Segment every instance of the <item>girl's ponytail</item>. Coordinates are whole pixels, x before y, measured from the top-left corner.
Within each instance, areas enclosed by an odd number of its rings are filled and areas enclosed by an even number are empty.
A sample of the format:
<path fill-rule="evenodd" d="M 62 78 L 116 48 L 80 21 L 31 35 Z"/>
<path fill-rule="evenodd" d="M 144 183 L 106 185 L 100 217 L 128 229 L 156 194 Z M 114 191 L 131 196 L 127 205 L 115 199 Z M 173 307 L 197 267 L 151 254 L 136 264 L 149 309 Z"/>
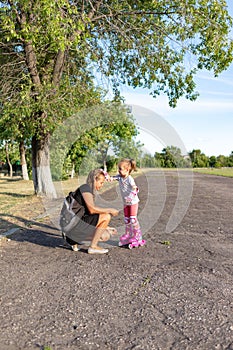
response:
<path fill-rule="evenodd" d="M 137 169 L 136 165 L 136 161 L 134 159 L 130 159 L 131 169 L 130 173 L 132 171 L 136 171 Z"/>

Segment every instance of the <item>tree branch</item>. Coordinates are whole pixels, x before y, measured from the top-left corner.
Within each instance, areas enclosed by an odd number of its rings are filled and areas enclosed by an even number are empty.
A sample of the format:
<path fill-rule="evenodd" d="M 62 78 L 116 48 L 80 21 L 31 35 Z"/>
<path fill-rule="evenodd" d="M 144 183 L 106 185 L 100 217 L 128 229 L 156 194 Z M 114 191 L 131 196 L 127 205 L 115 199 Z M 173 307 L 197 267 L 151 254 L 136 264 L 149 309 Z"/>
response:
<path fill-rule="evenodd" d="M 25 48 L 26 60 L 30 75 L 34 84 L 37 86 L 41 85 L 41 83 L 39 75 L 37 68 L 36 59 L 36 55 L 35 53 L 32 45 L 31 42 L 25 42 L 24 46 Z"/>
<path fill-rule="evenodd" d="M 66 55 L 65 51 L 59 50 L 57 55 L 55 59 L 55 65 L 54 63 L 53 75 L 52 82 L 56 87 L 59 83 L 60 79 L 62 75 L 65 59 L 65 55 Z"/>

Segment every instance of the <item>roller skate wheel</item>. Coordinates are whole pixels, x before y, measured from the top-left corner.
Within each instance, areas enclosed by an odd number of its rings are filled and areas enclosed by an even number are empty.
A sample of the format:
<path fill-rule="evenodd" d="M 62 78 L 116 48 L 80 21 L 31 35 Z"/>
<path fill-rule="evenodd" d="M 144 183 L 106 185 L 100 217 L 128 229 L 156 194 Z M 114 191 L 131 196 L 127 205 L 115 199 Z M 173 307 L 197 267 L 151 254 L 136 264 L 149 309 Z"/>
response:
<path fill-rule="evenodd" d="M 128 246 L 129 243 L 127 242 L 121 242 L 121 240 L 118 244 L 119 247 L 124 247 Z"/>

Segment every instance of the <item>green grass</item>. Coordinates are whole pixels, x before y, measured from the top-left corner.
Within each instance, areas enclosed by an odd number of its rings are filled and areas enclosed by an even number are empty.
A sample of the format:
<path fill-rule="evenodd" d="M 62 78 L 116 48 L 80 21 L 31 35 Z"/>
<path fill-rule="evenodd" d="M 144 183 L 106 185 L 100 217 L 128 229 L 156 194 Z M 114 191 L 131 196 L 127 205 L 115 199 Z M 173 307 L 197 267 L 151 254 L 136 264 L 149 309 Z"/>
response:
<path fill-rule="evenodd" d="M 193 171 L 196 172 L 204 174 L 214 175 L 228 177 L 233 177 L 233 167 L 229 168 L 215 168 L 195 169 L 194 167 Z"/>
<path fill-rule="evenodd" d="M 8 231 L 13 228 L 18 227 L 23 228 L 30 227 L 37 222 L 46 222 L 47 217 L 39 218 L 44 212 L 44 208 L 42 199 L 34 194 L 34 187 L 32 181 L 25 181 L 20 178 L 14 177 L 12 178 L 4 177 L 0 179 L 0 235 Z M 70 191 L 73 191 L 86 180 L 86 176 L 79 176 L 81 177 L 59 182 L 54 182 L 54 185 L 62 188 L 65 197 Z M 106 183 L 102 191 L 108 190 L 114 183 Z"/>
<path fill-rule="evenodd" d="M 13 228 L 18 227 L 31 227 L 32 222 L 36 222 L 41 221 L 41 219 L 36 219 L 44 212 L 44 208 L 42 199 L 34 194 L 34 188 L 32 180 L 27 181 L 23 180 L 19 177 L 10 178 L 6 176 L 0 179 L 0 234 L 1 234 Z M 57 182 L 58 185 L 61 186 L 65 196 L 67 194 L 71 191 L 74 191 L 79 185 L 85 182 L 86 177 L 79 177 L 79 179 L 70 179 L 66 181 Z M 44 222 L 47 219 L 43 219 Z M 56 181 L 54 184 L 56 185 Z"/>

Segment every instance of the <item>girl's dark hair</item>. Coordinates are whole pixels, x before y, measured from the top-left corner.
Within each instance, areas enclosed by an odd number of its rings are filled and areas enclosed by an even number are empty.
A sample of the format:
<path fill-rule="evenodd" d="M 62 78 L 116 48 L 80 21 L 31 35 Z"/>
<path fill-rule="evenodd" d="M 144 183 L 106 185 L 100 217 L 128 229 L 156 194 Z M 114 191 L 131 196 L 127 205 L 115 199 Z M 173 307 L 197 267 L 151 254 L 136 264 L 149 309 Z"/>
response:
<path fill-rule="evenodd" d="M 134 159 L 124 158 L 122 159 L 121 160 L 118 165 L 119 165 L 123 163 L 127 163 L 129 167 L 129 173 L 131 173 L 133 171 L 137 171 L 136 162 Z"/>
<path fill-rule="evenodd" d="M 104 171 L 101 169 L 95 169 L 91 171 L 90 172 L 87 177 L 86 182 L 90 187 L 93 195 L 95 194 L 94 181 L 99 179 L 100 176 L 104 176 L 105 177 Z"/>

